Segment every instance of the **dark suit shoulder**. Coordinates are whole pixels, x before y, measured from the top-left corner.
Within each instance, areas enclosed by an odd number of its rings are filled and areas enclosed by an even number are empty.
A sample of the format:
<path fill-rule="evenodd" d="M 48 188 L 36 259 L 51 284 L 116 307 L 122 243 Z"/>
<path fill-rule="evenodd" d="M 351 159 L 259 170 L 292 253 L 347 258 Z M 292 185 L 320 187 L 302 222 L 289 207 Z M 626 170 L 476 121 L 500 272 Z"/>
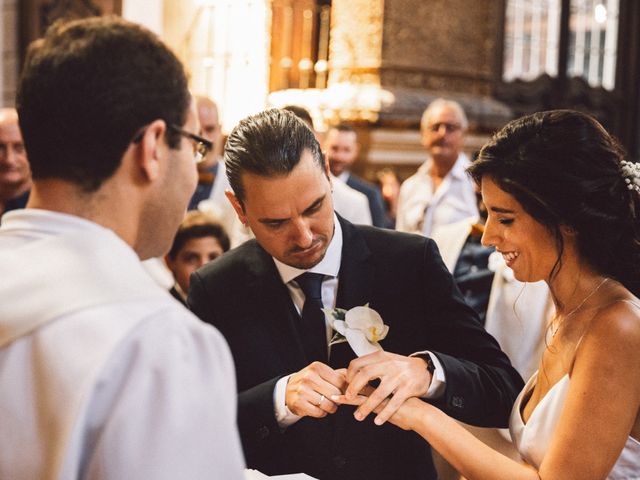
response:
<path fill-rule="evenodd" d="M 385 255 L 385 251 L 392 254 L 405 254 L 409 251 L 420 251 L 437 249 L 435 242 L 429 238 L 419 235 L 387 229 L 363 225 L 351 225 L 355 232 L 362 237 L 365 242 L 376 255 L 380 254 Z"/>
<path fill-rule="evenodd" d="M 361 191 L 365 190 L 374 192 L 380 189 L 374 184 L 360 177 L 353 174 L 350 174 L 346 183 L 353 188 Z"/>
<path fill-rule="evenodd" d="M 369 205 L 372 217 L 372 224 L 379 227 L 389 227 L 390 223 L 385 210 L 384 202 L 381 191 L 379 187 L 356 176 L 351 173 L 346 183 L 352 188 L 364 194 L 369 201 Z"/>
<path fill-rule="evenodd" d="M 227 252 L 213 262 L 209 262 L 201 268 L 197 270 L 196 274 L 206 284 L 223 282 L 227 285 L 237 281 L 241 281 L 252 272 L 259 274 L 261 269 L 265 268 L 266 261 L 272 261 L 268 254 L 259 246 L 254 238 Z"/>

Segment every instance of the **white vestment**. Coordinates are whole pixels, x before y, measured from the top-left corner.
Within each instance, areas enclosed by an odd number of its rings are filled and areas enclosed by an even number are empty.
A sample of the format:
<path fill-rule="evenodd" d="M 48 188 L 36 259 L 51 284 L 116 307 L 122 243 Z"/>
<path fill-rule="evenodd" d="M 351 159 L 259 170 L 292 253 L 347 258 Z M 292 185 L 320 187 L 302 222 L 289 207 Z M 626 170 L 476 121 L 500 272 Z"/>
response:
<path fill-rule="evenodd" d="M 0 419 L 0 479 L 208 479 L 212 478 L 241 479 L 244 465 L 236 423 L 236 392 L 232 358 L 223 337 L 213 328 L 200 322 L 148 276 L 134 251 L 111 231 L 79 217 L 28 208 L 7 214 L 0 229 Z"/>

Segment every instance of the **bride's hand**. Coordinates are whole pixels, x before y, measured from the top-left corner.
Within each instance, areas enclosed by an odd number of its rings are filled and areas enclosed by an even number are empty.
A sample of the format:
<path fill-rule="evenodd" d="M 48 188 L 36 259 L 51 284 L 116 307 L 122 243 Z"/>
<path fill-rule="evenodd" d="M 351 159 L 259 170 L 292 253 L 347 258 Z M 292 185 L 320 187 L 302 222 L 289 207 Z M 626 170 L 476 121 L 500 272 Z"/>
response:
<path fill-rule="evenodd" d="M 416 420 L 420 408 L 424 407 L 425 403 L 413 396 L 405 401 L 397 411 L 390 417 L 388 421 L 400 428 L 404 430 L 412 430 L 416 424 Z M 364 403 L 368 399 L 368 395 L 375 390 L 371 387 L 365 387 L 356 397 L 350 400 L 344 395 L 335 395 L 331 397 L 332 401 L 339 405 L 343 404 L 348 405 L 358 406 Z M 374 409 L 374 413 L 377 414 L 384 409 L 389 400 L 387 398 Z"/>

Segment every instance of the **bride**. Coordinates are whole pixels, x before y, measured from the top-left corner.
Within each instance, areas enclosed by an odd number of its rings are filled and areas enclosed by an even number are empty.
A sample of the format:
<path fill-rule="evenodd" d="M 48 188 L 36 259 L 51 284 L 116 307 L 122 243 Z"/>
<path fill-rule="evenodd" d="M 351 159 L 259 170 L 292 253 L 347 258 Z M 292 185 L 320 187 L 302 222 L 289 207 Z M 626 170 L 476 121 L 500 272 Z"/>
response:
<path fill-rule="evenodd" d="M 489 215 L 482 242 L 496 247 L 520 282 L 547 281 L 557 312 L 548 327 L 547 344 L 537 372 L 529 381 L 515 403 L 509 424 L 512 438 L 525 463 L 516 462 L 487 447 L 440 410 L 416 398 L 409 399 L 394 413 L 379 405 L 376 424 L 388 420 L 402 428 L 418 432 L 467 479 L 640 479 L 640 290 L 640 164 L 626 162 L 615 141 L 594 118 L 574 111 L 550 111 L 531 115 L 509 123 L 484 147 L 469 172 L 480 186 Z M 364 415 L 371 410 L 366 397 L 349 390 L 338 401 L 358 405 Z M 356 386 L 358 372 L 348 372 L 347 378 Z"/>

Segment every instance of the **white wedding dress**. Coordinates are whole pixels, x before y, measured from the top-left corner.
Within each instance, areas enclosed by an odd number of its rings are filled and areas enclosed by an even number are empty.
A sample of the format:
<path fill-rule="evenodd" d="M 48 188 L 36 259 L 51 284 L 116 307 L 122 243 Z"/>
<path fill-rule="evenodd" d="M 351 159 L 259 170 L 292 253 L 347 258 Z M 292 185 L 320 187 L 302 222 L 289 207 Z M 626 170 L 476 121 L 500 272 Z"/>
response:
<path fill-rule="evenodd" d="M 526 424 L 524 424 L 521 413 L 522 402 L 524 398 L 528 398 L 535 385 L 538 374 L 537 371 L 527 383 L 515 402 L 510 419 L 510 433 L 516 448 L 524 460 L 531 465 L 539 468 L 552 438 L 555 428 L 558 423 L 569 387 L 570 377 L 566 375 L 553 386 L 535 408 Z M 607 477 L 607 480 L 623 480 L 640 479 L 640 442 L 629 436 L 623 450 L 612 470 Z"/>

